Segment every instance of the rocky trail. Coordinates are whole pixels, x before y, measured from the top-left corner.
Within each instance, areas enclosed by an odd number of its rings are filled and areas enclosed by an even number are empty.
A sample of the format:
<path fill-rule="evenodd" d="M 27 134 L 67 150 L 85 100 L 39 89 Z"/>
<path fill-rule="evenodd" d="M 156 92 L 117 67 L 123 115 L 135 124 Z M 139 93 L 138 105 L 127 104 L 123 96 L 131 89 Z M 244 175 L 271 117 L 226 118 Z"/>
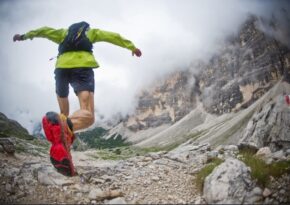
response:
<path fill-rule="evenodd" d="M 100 204 L 193 204 L 220 203 L 268 203 L 266 204 L 289 202 L 290 178 L 288 173 L 273 181 L 270 186 L 260 187 L 250 175 L 251 169 L 240 160 L 238 145 L 224 145 L 214 149 L 208 144 L 199 144 L 190 140 L 175 149 L 168 151 L 151 152 L 141 156 L 136 156 L 123 160 L 103 160 L 99 158 L 97 150 L 89 150 L 82 152 L 76 151 L 72 152 L 74 163 L 79 175 L 72 177 L 67 177 L 60 174 L 54 169 L 45 153 L 39 152 L 17 152 L 13 155 L 0 151 L 0 177 L 1 181 L 0 188 L 0 203 L 70 203 L 79 204 L 83 203 Z M 202 191 L 198 187 L 196 179 L 199 172 L 217 158 L 223 161 L 206 179 Z M 290 149 L 286 152 L 276 153 L 267 152 L 267 159 L 278 160 L 290 159 Z M 14 139 L 17 145 L 21 141 Z"/>
<path fill-rule="evenodd" d="M 1 186 L 0 184 L 1 201 L 8 203 L 14 202 L 19 203 L 108 203 L 173 203 L 189 203 L 194 202 L 199 195 L 193 182 L 194 177 L 190 171 L 194 168 L 188 164 L 171 159 L 162 152 L 149 154 L 145 156 L 138 156 L 125 160 L 112 161 L 108 160 L 98 160 L 92 157 L 96 153 L 92 150 L 84 152 L 73 152 L 74 163 L 79 175 L 74 177 L 67 177 L 57 173 L 50 163 L 48 156 L 34 156 L 30 154 L 17 153 L 13 156 L 1 153 Z"/>

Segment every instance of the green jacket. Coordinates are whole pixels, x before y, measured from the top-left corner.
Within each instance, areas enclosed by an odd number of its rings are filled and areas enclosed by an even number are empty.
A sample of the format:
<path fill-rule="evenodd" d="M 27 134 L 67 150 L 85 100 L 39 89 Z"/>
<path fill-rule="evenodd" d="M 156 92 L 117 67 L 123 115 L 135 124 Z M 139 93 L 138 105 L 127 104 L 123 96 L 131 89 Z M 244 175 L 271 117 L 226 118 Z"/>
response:
<path fill-rule="evenodd" d="M 71 51 L 61 54 L 63 55 L 58 56 L 55 67 L 58 68 L 81 68 L 85 67 L 92 68 L 96 68 L 100 66 L 95 59 L 92 53 L 85 51 Z M 98 29 L 90 29 L 87 33 L 88 39 L 93 43 L 103 41 L 111 43 L 130 50 L 132 51 L 136 48 L 132 42 L 115 33 Z M 24 40 L 28 39 L 32 39 L 38 37 L 46 38 L 58 44 L 62 42 L 67 35 L 68 29 L 55 29 L 48 27 L 43 27 L 38 29 L 27 32 L 24 36 Z"/>

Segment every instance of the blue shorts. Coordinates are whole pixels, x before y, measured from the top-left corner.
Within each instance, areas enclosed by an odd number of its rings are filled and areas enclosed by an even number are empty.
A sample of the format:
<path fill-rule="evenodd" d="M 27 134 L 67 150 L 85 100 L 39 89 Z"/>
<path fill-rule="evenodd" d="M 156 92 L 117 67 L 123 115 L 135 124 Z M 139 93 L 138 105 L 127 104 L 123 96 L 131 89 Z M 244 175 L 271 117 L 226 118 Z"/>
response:
<path fill-rule="evenodd" d="M 69 91 L 69 83 L 72 87 L 76 95 L 81 91 L 87 91 L 94 92 L 95 83 L 94 80 L 94 72 L 92 68 L 78 68 L 64 69 L 56 68 L 54 72 L 55 76 L 56 88 L 56 92 L 59 97 L 68 97 Z"/>

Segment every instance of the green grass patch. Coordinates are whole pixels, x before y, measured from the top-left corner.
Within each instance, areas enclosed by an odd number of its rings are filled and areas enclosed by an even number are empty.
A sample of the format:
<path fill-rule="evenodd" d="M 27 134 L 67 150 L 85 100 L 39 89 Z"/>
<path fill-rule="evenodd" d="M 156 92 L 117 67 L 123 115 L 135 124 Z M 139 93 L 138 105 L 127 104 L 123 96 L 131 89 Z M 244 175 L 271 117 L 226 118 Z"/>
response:
<path fill-rule="evenodd" d="M 92 130 L 86 131 L 87 132 L 82 132 L 77 134 L 77 137 L 87 144 L 89 148 L 103 149 L 119 147 L 128 146 L 131 144 L 127 142 L 126 141 L 126 140 L 122 138 L 122 136 L 117 134 L 115 135 L 114 135 L 108 139 L 105 139 L 104 137 L 108 132 L 108 130 L 106 130 L 100 127 L 97 127 Z"/>
<path fill-rule="evenodd" d="M 47 149 L 50 147 L 50 143 L 45 139 L 41 139 L 35 138 L 33 140 L 28 143 L 30 143 L 36 146 L 37 146 Z"/>
<path fill-rule="evenodd" d="M 93 156 L 91 157 L 100 158 L 106 160 L 119 160 L 126 159 L 137 156 L 143 156 L 147 154 L 148 153 L 154 152 L 165 151 L 171 150 L 173 146 L 177 146 L 175 144 L 173 145 L 167 146 L 162 148 L 158 147 L 141 148 L 132 146 L 125 146 L 112 148 L 100 149 L 97 150 L 97 156 Z"/>
<path fill-rule="evenodd" d="M 124 147 L 111 148 L 101 149 L 97 150 L 96 155 L 97 156 L 91 156 L 98 159 L 100 158 L 104 160 L 120 160 L 129 158 L 138 155 L 138 150 L 136 150 L 132 147 L 126 146 L 122 146 Z"/>
<path fill-rule="evenodd" d="M 240 154 L 242 155 L 241 159 L 245 164 L 251 168 L 251 175 L 253 179 L 256 179 L 258 184 L 264 187 L 265 187 L 269 184 L 270 180 L 270 176 L 277 178 L 281 177 L 282 175 L 286 173 L 290 174 L 290 161 L 284 161 L 274 162 L 270 164 L 265 164 L 267 163 L 263 160 L 257 157 L 250 152 L 244 151 L 243 150 Z"/>
<path fill-rule="evenodd" d="M 204 184 L 205 178 L 209 175 L 211 174 L 215 167 L 216 167 L 222 163 L 223 162 L 225 162 L 221 159 L 217 158 L 212 158 L 214 159 L 211 159 L 209 164 L 202 168 L 197 174 L 195 180 L 196 185 L 199 191 L 202 192 Z"/>
<path fill-rule="evenodd" d="M 97 152 L 100 158 L 104 159 L 115 160 L 125 159 L 136 156 L 143 156 L 151 152 L 167 151 L 167 152 L 172 150 L 179 146 L 182 143 L 190 139 L 195 139 L 202 135 L 202 134 L 207 131 L 201 131 L 196 133 L 187 135 L 182 138 L 185 139 L 174 143 L 163 146 L 157 147 L 158 146 L 142 148 L 133 146 L 129 143 L 124 142 L 120 141 L 121 139 L 118 140 L 119 143 L 114 143 L 114 146 L 109 147 L 104 146 L 100 146 L 94 147 L 99 149 Z M 108 143 L 112 143 L 109 141 L 105 142 Z"/>
<path fill-rule="evenodd" d="M 28 134 L 28 133 L 20 131 L 13 129 L 9 129 L 5 130 L 0 130 L 0 138 L 6 138 L 15 137 L 20 139 L 29 140 L 33 140 L 34 138 L 33 136 Z"/>

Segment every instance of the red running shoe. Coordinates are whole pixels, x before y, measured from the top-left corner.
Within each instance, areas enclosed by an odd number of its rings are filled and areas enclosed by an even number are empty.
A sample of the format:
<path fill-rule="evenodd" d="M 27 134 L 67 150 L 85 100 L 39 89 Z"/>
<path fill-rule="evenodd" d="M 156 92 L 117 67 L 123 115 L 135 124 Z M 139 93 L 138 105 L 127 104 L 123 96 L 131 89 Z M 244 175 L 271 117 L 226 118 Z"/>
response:
<path fill-rule="evenodd" d="M 60 115 L 54 112 L 49 112 L 43 117 L 42 122 L 43 127 L 47 140 L 52 143 L 50 150 L 50 158 L 52 163 L 57 170 L 59 172 L 67 176 L 74 176 L 76 173 L 72 162 L 72 158 L 70 152 L 70 147 L 74 141 L 75 137 L 73 133 L 68 126 L 65 115 Z"/>

